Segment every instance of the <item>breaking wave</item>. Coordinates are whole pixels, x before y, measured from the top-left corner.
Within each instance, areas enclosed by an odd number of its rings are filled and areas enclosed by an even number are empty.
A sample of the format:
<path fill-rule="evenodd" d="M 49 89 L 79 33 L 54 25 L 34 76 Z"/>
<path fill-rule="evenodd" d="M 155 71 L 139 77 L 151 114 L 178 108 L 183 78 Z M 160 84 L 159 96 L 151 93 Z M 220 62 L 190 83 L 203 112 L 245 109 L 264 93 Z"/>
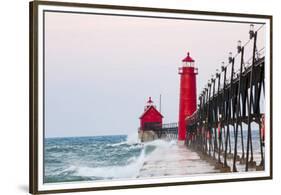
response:
<path fill-rule="evenodd" d="M 146 159 L 154 153 L 158 149 L 165 149 L 175 145 L 175 141 L 168 142 L 163 140 L 156 140 L 144 143 L 140 143 L 136 136 L 102 136 L 97 137 L 69 138 L 59 138 L 54 139 L 50 138 L 45 141 L 45 175 L 44 179 L 46 183 L 58 182 L 77 181 L 100 180 L 112 179 L 133 178 L 137 177 Z"/>

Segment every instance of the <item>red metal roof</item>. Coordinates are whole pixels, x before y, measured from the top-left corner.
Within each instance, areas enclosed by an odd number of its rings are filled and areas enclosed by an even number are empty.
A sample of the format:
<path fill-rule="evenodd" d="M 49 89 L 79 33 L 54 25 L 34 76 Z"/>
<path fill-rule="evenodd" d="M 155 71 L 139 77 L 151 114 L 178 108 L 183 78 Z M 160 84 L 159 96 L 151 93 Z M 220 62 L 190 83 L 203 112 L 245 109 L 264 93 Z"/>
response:
<path fill-rule="evenodd" d="M 139 117 L 140 119 L 144 117 L 149 111 L 149 110 L 153 109 L 163 118 L 162 114 L 152 105 L 148 107 L 143 114 Z"/>
<path fill-rule="evenodd" d="M 190 57 L 190 53 L 188 51 L 187 56 L 188 57 L 186 57 L 181 61 L 184 62 L 194 62 L 194 60 Z"/>

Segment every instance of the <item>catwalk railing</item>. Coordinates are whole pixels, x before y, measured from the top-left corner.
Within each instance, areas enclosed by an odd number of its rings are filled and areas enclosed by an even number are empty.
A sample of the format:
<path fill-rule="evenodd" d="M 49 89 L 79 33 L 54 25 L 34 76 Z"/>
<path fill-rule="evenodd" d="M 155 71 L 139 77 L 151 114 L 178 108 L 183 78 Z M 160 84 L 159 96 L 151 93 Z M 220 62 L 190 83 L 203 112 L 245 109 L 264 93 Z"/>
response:
<path fill-rule="evenodd" d="M 250 39 L 253 43 L 250 61 L 252 63 L 247 65 L 247 61 L 244 60 L 245 56 L 245 44 L 243 47 L 239 42 L 237 55 L 234 58 L 230 53 L 229 60 L 229 64 L 221 67 L 221 72 L 217 72 L 208 83 L 199 97 L 199 103 L 197 111 L 191 116 L 187 118 L 186 144 L 208 158 L 215 162 L 215 166 L 225 172 L 249 171 L 249 169 L 264 170 L 264 115 L 263 111 L 264 107 L 265 81 L 264 82 L 265 62 L 265 58 L 262 52 L 257 50 L 257 40 L 259 28 L 257 31 L 250 30 Z M 235 72 L 235 64 L 240 68 Z M 259 159 L 259 164 L 257 165 L 256 159 Z M 253 142 L 253 135 L 255 140 L 255 145 Z"/>

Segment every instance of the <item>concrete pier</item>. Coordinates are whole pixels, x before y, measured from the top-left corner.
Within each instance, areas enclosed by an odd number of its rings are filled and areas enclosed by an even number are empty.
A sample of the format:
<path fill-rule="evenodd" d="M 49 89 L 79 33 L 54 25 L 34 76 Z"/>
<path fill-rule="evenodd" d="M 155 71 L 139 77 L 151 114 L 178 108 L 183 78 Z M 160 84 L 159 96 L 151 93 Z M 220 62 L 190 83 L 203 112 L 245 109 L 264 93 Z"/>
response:
<path fill-rule="evenodd" d="M 140 171 L 138 177 L 142 177 L 165 176 L 175 176 L 197 174 L 215 173 L 220 171 L 215 169 L 215 167 L 208 162 L 204 160 L 202 160 L 198 154 L 190 149 L 186 148 L 185 146 L 181 146 L 176 144 L 165 148 L 158 148 L 150 155 L 147 158 L 144 162 L 143 166 Z"/>

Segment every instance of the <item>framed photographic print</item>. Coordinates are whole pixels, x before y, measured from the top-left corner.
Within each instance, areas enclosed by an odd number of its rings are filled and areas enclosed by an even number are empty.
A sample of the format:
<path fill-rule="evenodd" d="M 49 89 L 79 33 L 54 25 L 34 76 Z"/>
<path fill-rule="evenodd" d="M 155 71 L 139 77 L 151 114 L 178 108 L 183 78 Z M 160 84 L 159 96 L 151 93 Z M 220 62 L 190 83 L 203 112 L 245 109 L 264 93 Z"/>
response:
<path fill-rule="evenodd" d="M 272 16 L 264 15 L 151 8 L 145 7 L 133 7 L 61 2 L 33 1 L 30 5 L 30 194 L 51 193 L 162 186 L 196 184 L 268 179 L 272 179 Z"/>

